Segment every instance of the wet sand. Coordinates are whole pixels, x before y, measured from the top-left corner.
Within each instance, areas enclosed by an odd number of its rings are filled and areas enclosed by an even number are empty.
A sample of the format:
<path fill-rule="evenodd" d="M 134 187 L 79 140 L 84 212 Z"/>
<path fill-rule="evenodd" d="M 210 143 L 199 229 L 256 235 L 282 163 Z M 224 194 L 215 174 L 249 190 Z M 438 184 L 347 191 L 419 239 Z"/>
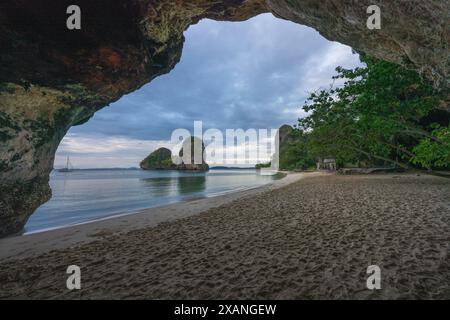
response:
<path fill-rule="evenodd" d="M 113 221 L 109 221 L 110 228 L 99 229 L 96 236 L 89 237 L 79 229 L 58 230 L 61 234 L 77 231 L 85 236 L 74 236 L 64 245 L 55 246 L 56 250 L 48 251 L 48 232 L 32 249 L 29 238 L 21 237 L 26 250 L 20 251 L 20 241 L 15 238 L 0 242 L 3 257 L 0 263 L 0 298 L 60 298 L 64 299 L 111 298 L 144 299 L 342 299 L 413 299 L 450 299 L 450 180 L 444 177 L 406 175 L 361 175 L 355 176 L 311 175 L 285 186 L 250 192 L 204 208 L 201 213 L 181 214 L 166 222 L 143 223 L 138 227 L 138 218 L 122 219 L 122 228 L 113 229 Z M 66 287 L 66 267 L 74 264 L 80 266 L 82 290 L 69 291 Z M 372 291 L 366 288 L 367 270 L 368 265 L 378 265 L 381 269 L 381 290 Z M 134 227 L 122 229 L 133 220 Z"/>

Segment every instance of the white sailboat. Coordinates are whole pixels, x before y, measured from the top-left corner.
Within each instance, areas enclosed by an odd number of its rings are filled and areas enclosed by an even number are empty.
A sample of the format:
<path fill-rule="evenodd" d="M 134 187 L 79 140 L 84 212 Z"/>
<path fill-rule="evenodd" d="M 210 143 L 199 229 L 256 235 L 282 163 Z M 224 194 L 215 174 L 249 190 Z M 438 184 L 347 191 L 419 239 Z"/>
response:
<path fill-rule="evenodd" d="M 67 161 L 66 166 L 65 168 L 62 168 L 57 171 L 61 172 L 69 172 L 73 171 L 73 167 L 70 163 L 70 161 L 69 157 L 67 157 Z"/>

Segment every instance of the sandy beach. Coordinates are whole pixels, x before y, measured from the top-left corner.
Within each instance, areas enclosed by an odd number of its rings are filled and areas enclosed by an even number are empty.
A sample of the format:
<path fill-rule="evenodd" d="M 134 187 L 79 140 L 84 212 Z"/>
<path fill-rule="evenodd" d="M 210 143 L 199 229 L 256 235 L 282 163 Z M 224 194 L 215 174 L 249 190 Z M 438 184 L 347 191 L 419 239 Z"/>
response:
<path fill-rule="evenodd" d="M 399 299 L 450 299 L 450 179 L 414 174 L 341 176 L 315 173 L 290 175 L 277 183 L 253 190 L 154 209 L 151 215 L 145 212 L 84 225 L 20 237 L 0 240 L 0 298 L 7 299 L 23 298 L 68 299 L 116 298 L 125 299 Z M 66 287 L 67 266 L 76 264 L 82 269 L 82 290 L 69 291 Z M 367 269 L 368 265 L 378 265 L 381 269 L 381 290 L 366 289 Z"/>

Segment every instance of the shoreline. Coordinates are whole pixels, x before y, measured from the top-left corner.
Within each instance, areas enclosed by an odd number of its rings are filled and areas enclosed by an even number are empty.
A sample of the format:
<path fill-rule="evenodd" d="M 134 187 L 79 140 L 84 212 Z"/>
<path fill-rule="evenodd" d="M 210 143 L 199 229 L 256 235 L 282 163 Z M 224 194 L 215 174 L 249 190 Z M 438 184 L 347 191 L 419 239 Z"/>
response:
<path fill-rule="evenodd" d="M 131 183 L 129 193 L 132 198 L 131 202 L 126 199 L 117 202 L 117 190 L 112 190 L 110 195 L 103 196 L 100 201 L 104 203 L 110 200 L 116 204 L 95 206 L 89 203 L 97 201 L 87 191 L 95 192 L 97 190 L 90 190 L 89 180 L 104 179 L 109 178 L 108 174 L 104 176 L 97 176 L 98 172 L 90 176 L 81 175 L 69 176 L 65 174 L 52 173 L 54 181 L 50 181 L 50 185 L 53 190 L 53 197 L 31 215 L 22 230 L 5 237 L 27 235 L 80 225 L 138 213 L 145 210 L 193 200 L 221 196 L 229 193 L 240 192 L 259 187 L 271 182 L 267 180 L 260 183 L 257 178 L 254 182 L 223 186 L 215 189 L 214 182 L 209 182 L 210 176 L 212 180 L 224 174 L 234 175 L 237 170 L 212 169 L 207 172 L 182 171 L 178 170 L 164 170 L 118 169 L 77 169 L 73 171 L 85 172 L 98 171 L 106 172 L 115 171 L 121 172 L 119 176 L 113 176 L 117 181 L 117 185 L 128 182 L 121 181 L 123 172 L 130 171 L 136 171 L 139 175 L 131 175 L 131 179 L 158 181 L 158 179 L 175 179 L 179 185 L 181 179 L 203 177 L 205 185 L 202 189 L 195 190 L 190 194 L 190 190 L 180 190 L 181 186 L 177 186 L 177 192 L 163 186 L 163 191 L 168 195 L 162 195 L 152 189 L 158 189 L 157 184 L 150 184 L 150 193 L 140 194 L 147 187 Z M 74 202 L 72 198 L 60 199 L 65 196 L 66 190 L 66 176 L 70 183 L 86 179 L 86 190 L 78 194 L 78 201 Z M 273 176 L 272 180 L 278 180 L 286 177 L 286 172 L 276 171 L 269 174 L 258 173 L 256 169 L 245 169 L 244 174 L 248 174 L 264 176 Z M 100 183 L 97 188 L 103 188 Z M 53 222 L 51 217 L 56 218 Z M 59 217 L 60 212 L 63 218 Z M 69 186 L 69 190 L 74 188 Z M 82 208 L 79 212 L 77 208 Z M 68 214 L 69 210 L 73 213 Z M 64 186 L 61 185 L 64 180 Z"/>
<path fill-rule="evenodd" d="M 140 219 L 112 219 L 116 222 L 112 227 L 90 228 L 91 235 L 86 237 L 86 229 L 75 232 L 65 232 L 54 243 L 48 237 L 35 242 L 14 243 L 18 257 L 0 261 L 0 299 L 302 299 L 450 299 L 450 181 L 446 178 L 414 174 L 344 175 L 322 174 L 301 174 L 284 181 L 284 186 L 276 185 L 211 199 L 220 200 L 205 206 L 200 200 L 189 203 L 177 211 L 165 210 L 174 220 L 161 222 L 147 220 L 150 215 L 132 215 Z M 67 268 L 70 264 L 81 267 L 81 289 L 72 291 L 66 288 Z M 377 265 L 381 271 L 381 290 L 371 290 L 366 287 L 369 266 Z M 77 238 L 85 242 L 73 242 Z"/>
<path fill-rule="evenodd" d="M 159 209 L 164 207 L 171 206 L 178 204 L 185 204 L 194 201 L 213 198 L 223 196 L 234 193 L 246 191 L 263 187 L 264 185 L 258 186 L 244 188 L 234 191 L 228 191 L 220 192 L 215 194 L 211 194 L 204 196 L 195 197 L 169 203 L 146 208 L 138 209 L 130 211 L 117 212 L 105 217 L 95 218 L 91 220 L 65 225 L 43 229 L 28 232 L 24 232 L 20 234 L 14 235 L 12 237 L 28 236 L 30 235 L 63 229 L 75 227 L 83 225 L 90 224 L 112 219 L 120 218 L 132 215 L 143 213 L 147 213 L 151 214 L 151 210 L 155 209 Z"/>
<path fill-rule="evenodd" d="M 307 176 L 322 175 L 326 173 L 295 173 L 283 172 L 287 175 L 281 179 L 273 181 L 261 186 L 250 187 L 244 190 L 232 191 L 208 197 L 194 198 L 165 205 L 121 213 L 106 217 L 66 226 L 51 228 L 46 230 L 31 232 L 0 239 L 0 262 L 26 258 L 45 253 L 52 250 L 61 249 L 76 245 L 85 244 L 111 235 L 125 233 L 135 230 L 155 227 L 160 224 L 188 217 L 231 202 L 246 197 L 287 186 Z"/>

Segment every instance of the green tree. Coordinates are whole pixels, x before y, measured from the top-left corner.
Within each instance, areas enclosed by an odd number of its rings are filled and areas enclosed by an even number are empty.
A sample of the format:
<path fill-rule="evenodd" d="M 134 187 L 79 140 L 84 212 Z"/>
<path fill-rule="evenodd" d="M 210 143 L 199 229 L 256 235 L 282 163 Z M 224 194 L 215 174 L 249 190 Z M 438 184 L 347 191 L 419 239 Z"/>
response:
<path fill-rule="evenodd" d="M 305 170 L 315 166 L 315 160 L 311 156 L 308 150 L 308 135 L 300 130 L 298 129 L 294 129 L 291 134 L 291 140 L 280 146 L 280 150 L 279 161 L 280 169 L 285 170 L 297 170 L 295 169 Z"/>
<path fill-rule="evenodd" d="M 367 66 L 351 69 L 337 68 L 337 75 L 332 79 L 344 81 L 344 86 L 312 93 L 302 108 L 310 114 L 298 122 L 300 130 L 308 133 L 308 149 L 311 156 L 319 157 L 334 156 L 341 165 L 347 162 L 358 163 L 367 162 L 371 165 L 387 165 L 407 167 L 411 164 L 427 167 L 449 167 L 448 156 L 448 134 L 439 129 L 433 123 L 423 124 L 423 120 L 435 112 L 439 97 L 430 84 L 425 82 L 418 74 L 395 64 L 365 56 L 361 59 Z M 444 123 L 447 129 L 449 116 L 446 112 Z"/>
<path fill-rule="evenodd" d="M 424 167 L 430 170 L 434 167 L 443 168 L 450 166 L 450 126 L 442 127 L 438 125 L 433 125 L 434 129 L 432 135 L 436 139 L 426 138 L 422 139 L 418 145 L 413 148 L 413 151 L 415 155 L 412 159 L 413 164 L 419 164 Z"/>

